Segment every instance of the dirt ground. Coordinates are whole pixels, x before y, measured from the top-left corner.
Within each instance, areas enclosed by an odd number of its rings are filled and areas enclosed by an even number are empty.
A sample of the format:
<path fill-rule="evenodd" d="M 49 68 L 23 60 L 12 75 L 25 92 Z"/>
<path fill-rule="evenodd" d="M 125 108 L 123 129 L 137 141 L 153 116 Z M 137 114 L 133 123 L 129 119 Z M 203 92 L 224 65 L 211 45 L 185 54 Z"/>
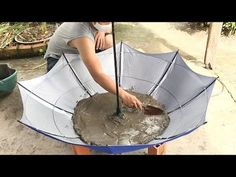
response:
<path fill-rule="evenodd" d="M 236 112 L 236 102 L 234 102 L 236 95 L 236 37 L 221 37 L 218 48 L 215 60 L 215 67 L 214 71 L 210 71 L 203 68 L 203 62 L 207 36 L 207 31 L 190 30 L 187 23 L 120 23 L 117 27 L 117 42 L 122 41 L 141 51 L 154 53 L 174 51 L 178 49 L 188 65 L 195 71 L 205 75 L 220 76 L 220 81 L 216 82 L 210 102 L 208 107 L 207 116 L 208 123 L 190 134 L 170 142 L 166 143 L 166 154 L 236 154 L 236 122 L 235 118 Z M 21 117 L 23 109 L 18 88 L 17 86 L 12 94 L 0 99 L 0 154 L 73 154 L 71 146 L 47 137 L 36 132 L 24 126 L 17 122 Z M 35 58 L 7 60 L 0 60 L 0 63 L 7 63 L 13 68 L 17 69 L 18 80 L 28 80 L 39 76 L 45 74 L 46 70 L 45 60 L 41 57 L 35 57 Z M 127 154 L 147 154 L 145 149 L 140 151 L 132 152 Z"/>
<path fill-rule="evenodd" d="M 54 140 L 35 132 L 16 121 L 21 119 L 23 109 L 20 95 L 18 85 L 10 95 L 0 99 L 0 154 L 73 154 L 73 152 L 69 145 Z M 10 67 L 17 69 L 18 80 L 26 80 L 31 79 L 44 74 L 46 72 L 45 61 L 42 57 L 35 57 L 37 58 L 9 60 L 0 61 L 0 63 L 8 63 Z"/>

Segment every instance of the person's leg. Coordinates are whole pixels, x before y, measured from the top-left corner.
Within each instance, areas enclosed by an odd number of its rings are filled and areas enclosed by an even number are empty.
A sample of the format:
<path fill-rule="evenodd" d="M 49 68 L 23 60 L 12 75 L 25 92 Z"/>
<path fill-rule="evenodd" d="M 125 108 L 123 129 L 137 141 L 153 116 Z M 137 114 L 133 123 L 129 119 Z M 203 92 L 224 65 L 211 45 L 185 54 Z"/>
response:
<path fill-rule="evenodd" d="M 47 72 L 49 72 L 54 66 L 58 61 L 59 60 L 51 57 L 50 57 L 48 58 L 47 59 Z"/>

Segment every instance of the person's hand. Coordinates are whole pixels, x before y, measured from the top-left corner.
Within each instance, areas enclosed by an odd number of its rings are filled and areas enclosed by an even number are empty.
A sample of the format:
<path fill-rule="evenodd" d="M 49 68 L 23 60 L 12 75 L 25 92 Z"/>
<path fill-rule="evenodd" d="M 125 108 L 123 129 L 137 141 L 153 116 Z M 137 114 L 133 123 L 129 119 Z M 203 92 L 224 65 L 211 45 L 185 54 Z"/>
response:
<path fill-rule="evenodd" d="M 123 90 L 121 96 L 122 100 L 125 105 L 129 107 L 138 109 L 142 110 L 142 105 L 141 101 L 137 99 L 134 95 L 130 94 L 127 92 Z"/>
<path fill-rule="evenodd" d="M 105 32 L 101 31 L 97 31 L 95 37 L 95 47 L 97 51 L 99 49 L 102 50 L 105 48 L 106 39 L 105 41 Z"/>

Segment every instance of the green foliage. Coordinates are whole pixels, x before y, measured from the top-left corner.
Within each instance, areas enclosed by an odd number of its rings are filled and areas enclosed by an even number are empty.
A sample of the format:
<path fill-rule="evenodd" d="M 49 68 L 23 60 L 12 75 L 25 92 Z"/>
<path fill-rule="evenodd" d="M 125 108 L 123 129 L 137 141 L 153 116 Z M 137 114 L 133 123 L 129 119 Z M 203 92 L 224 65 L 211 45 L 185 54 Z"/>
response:
<path fill-rule="evenodd" d="M 26 29 L 30 27 L 40 26 L 41 30 L 46 33 L 47 31 L 47 25 L 51 23 L 43 22 L 0 22 L 0 49 L 5 48 L 9 46 L 11 46 L 15 44 L 16 42 L 14 39 L 16 35 L 17 35 Z M 52 24 L 55 24 L 55 22 L 53 23 L 52 21 Z"/>
<path fill-rule="evenodd" d="M 0 23 L 0 49 L 3 48 L 4 48 L 14 41 L 14 37 L 19 33 L 29 27 L 30 23 L 13 22 L 6 22 L 4 23 Z"/>
<path fill-rule="evenodd" d="M 225 36 L 234 35 L 236 31 L 236 22 L 224 22 L 223 25 L 222 30 L 222 34 L 227 35 Z"/>
<path fill-rule="evenodd" d="M 222 35 L 228 36 L 231 35 L 235 35 L 236 31 L 236 22 L 223 22 L 222 30 L 221 34 L 222 32 Z M 210 23 L 211 22 L 194 22 L 190 23 L 190 28 L 194 30 L 195 29 L 201 30 L 205 30 L 209 27 Z"/>

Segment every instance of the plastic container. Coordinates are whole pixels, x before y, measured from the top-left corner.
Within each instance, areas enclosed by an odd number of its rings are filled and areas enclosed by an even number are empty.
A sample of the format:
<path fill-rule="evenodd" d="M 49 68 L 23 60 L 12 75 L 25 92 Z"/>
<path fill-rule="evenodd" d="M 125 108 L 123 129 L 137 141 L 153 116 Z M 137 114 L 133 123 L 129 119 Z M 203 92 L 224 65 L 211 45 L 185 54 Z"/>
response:
<path fill-rule="evenodd" d="M 7 95 L 11 93 L 15 87 L 17 82 L 17 72 L 16 70 L 9 67 L 8 64 L 0 64 L 0 97 Z"/>

